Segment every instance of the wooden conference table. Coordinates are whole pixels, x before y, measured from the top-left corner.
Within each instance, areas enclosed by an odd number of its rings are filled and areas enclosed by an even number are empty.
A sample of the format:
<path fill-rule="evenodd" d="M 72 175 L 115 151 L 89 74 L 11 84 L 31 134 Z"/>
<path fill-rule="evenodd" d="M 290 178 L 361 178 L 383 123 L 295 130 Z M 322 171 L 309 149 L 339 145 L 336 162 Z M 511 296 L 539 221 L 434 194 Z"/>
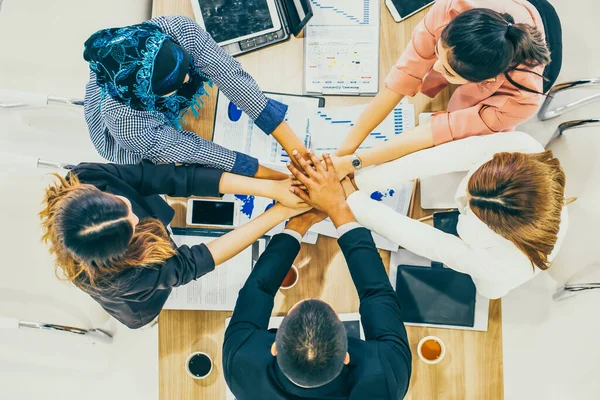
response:
<path fill-rule="evenodd" d="M 502 336 L 501 331 L 501 306 L 499 301 L 491 301 L 488 332 L 481 332 L 415 327 L 407 327 L 413 355 L 413 372 L 407 399 L 414 400 L 503 400 Z M 162 311 L 159 320 L 159 399 L 164 400 L 224 400 L 226 385 L 222 374 L 221 353 L 225 327 L 224 322 L 231 312 L 197 311 Z M 336 240 L 320 236 L 316 245 L 303 245 L 295 264 L 301 267 L 299 284 L 283 296 L 280 292 L 275 299 L 274 314 L 283 315 L 298 301 L 305 298 L 319 298 L 329 303 L 339 313 L 358 312 L 359 303 L 355 288 Z M 302 94 L 303 60 L 303 39 L 292 38 L 291 40 L 238 58 L 245 68 L 258 82 L 262 90 L 296 94 Z M 409 41 L 413 30 L 425 14 L 427 9 L 399 24 L 395 23 L 381 0 L 380 75 L 380 88 L 385 77 Z M 428 335 L 438 335 L 447 345 L 447 355 L 441 363 L 432 366 L 421 362 L 416 354 L 416 345 L 421 338 Z M 208 379 L 197 381 L 187 375 L 184 368 L 186 358 L 192 351 L 205 351 L 215 359 L 215 369 Z M 207 139 L 211 139 L 216 93 L 214 89 L 198 119 L 191 118 L 185 128 Z M 189 0 L 154 0 L 153 16 L 178 14 L 194 17 Z M 411 100 L 416 108 L 416 113 L 445 110 L 450 94 L 447 90 L 432 100 L 420 94 Z M 327 97 L 327 106 L 341 106 L 367 103 L 371 99 L 356 97 Z M 172 226 L 185 227 L 185 199 L 170 199 L 177 213 Z M 411 216 L 417 218 L 432 212 L 420 209 L 419 192 L 415 191 Z M 385 264 L 389 269 L 389 251 L 380 251 Z"/>

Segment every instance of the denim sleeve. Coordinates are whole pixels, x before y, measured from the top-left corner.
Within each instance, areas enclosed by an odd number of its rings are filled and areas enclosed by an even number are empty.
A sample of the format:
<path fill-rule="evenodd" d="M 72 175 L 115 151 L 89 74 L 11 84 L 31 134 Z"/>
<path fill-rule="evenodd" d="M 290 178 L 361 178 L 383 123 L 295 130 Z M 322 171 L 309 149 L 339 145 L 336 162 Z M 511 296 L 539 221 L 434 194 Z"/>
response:
<path fill-rule="evenodd" d="M 289 106 L 286 105 L 271 99 L 268 99 L 267 105 L 255 121 L 256 125 L 269 136 L 284 120 Z"/>

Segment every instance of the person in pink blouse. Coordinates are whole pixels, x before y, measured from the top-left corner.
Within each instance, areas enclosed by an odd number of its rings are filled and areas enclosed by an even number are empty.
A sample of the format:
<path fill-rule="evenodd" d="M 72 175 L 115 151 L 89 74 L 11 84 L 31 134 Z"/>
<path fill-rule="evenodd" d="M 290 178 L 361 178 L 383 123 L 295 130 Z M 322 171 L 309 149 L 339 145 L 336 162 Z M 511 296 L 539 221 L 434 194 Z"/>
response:
<path fill-rule="evenodd" d="M 562 51 L 560 22 L 552 6 L 545 0 L 437 0 L 413 33 L 411 41 L 385 80 L 385 86 L 361 115 L 335 154 L 341 156 L 352 154 L 374 128 L 378 126 L 405 96 L 414 96 L 419 92 L 433 98 L 449 84 L 459 85 L 450 100 L 446 111 L 435 113 L 429 122 L 407 131 L 382 145 L 345 158 L 345 162 L 335 161 L 342 166 L 340 175 L 352 172 L 351 167 L 342 168 L 354 164 L 354 168 L 386 162 L 416 151 L 467 137 L 511 130 L 535 114 L 546 91 L 555 80 L 560 69 Z"/>

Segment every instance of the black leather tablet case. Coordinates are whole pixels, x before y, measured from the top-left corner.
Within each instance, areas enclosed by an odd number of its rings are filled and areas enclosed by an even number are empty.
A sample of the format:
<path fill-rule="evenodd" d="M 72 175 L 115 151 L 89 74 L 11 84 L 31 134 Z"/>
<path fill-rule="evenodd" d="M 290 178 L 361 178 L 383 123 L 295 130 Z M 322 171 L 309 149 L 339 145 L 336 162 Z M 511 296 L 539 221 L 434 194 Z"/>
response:
<path fill-rule="evenodd" d="M 474 324 L 476 289 L 471 277 L 448 268 L 436 267 L 424 267 L 404 265 L 399 265 L 396 284 L 396 292 L 401 306 L 401 310 L 404 322 L 460 326 L 470 327 Z"/>

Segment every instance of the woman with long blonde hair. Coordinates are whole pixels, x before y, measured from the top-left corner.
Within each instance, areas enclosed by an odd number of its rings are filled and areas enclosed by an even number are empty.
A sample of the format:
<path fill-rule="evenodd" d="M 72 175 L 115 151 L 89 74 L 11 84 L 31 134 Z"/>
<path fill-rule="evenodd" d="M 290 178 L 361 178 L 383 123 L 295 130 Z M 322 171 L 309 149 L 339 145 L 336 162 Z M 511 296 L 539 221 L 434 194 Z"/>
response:
<path fill-rule="evenodd" d="M 568 226 L 568 217 L 564 199 L 565 176 L 557 159 L 529 135 L 519 132 L 507 132 L 494 135 L 473 137 L 416 152 L 390 162 L 358 171 L 355 176 L 355 184 L 359 190 L 349 195 L 347 201 L 359 223 L 412 252 L 443 264 L 457 271 L 471 275 L 479 293 L 488 298 L 499 298 L 536 275 L 539 271 L 548 269 L 557 253 Z M 431 226 L 409 218 L 370 198 L 372 191 L 389 188 L 411 179 L 433 176 L 456 171 L 469 171 L 458 187 L 455 196 L 456 206 L 460 213 L 457 229 L 459 237 L 445 233 Z M 295 193 L 302 195 L 299 188 L 293 188 Z"/>
<path fill-rule="evenodd" d="M 51 253 L 55 255 L 57 271 L 61 277 L 72 282 L 91 296 L 111 315 L 130 328 L 139 328 L 150 322 L 159 314 L 173 287 L 183 285 L 202 276 L 240 252 L 282 221 L 301 212 L 302 208 L 293 209 L 282 206 L 303 207 L 302 202 L 288 191 L 289 181 L 272 181 L 249 178 L 195 165 L 158 165 L 145 162 L 135 165 L 95 164 L 80 164 L 47 188 L 40 216 L 44 233 L 43 240 L 49 244 Z M 181 197 L 196 196 L 219 196 L 227 193 L 245 194 L 274 198 L 280 202 L 257 218 L 231 232 L 206 244 L 176 247 L 171 240 L 166 228 L 174 216 L 174 211 L 159 194 Z"/>

